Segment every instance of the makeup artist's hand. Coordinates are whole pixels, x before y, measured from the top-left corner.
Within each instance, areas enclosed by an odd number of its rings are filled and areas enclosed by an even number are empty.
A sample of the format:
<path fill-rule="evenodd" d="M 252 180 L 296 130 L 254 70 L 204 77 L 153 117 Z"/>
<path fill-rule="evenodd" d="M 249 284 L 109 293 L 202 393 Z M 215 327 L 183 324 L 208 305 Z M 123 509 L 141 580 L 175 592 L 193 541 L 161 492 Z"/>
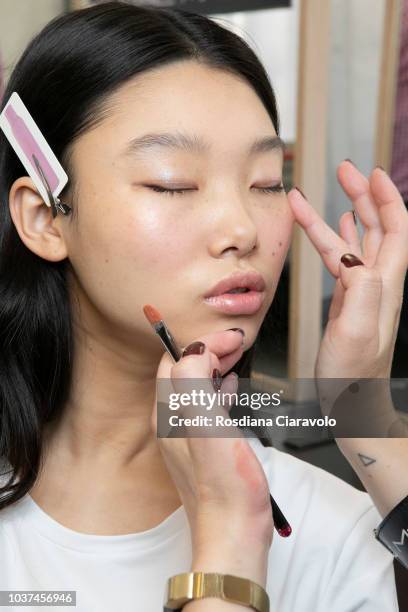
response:
<path fill-rule="evenodd" d="M 237 437 L 222 438 L 208 437 L 157 438 L 166 465 L 177 488 L 189 520 L 192 536 L 193 571 L 211 571 L 233 574 L 249 578 L 261 584 L 265 584 L 268 552 L 272 541 L 273 525 L 267 480 L 260 462 L 238 428 L 234 428 Z M 157 378 L 170 380 L 175 393 L 186 392 L 191 388 L 202 389 L 213 396 L 214 392 L 212 381 L 214 370 L 220 375 L 230 370 L 242 355 L 242 334 L 235 331 L 220 331 L 199 338 L 184 350 L 184 355 L 175 365 L 167 353 L 162 356 Z M 216 414 L 229 415 L 226 406 L 208 410 L 191 406 L 178 409 L 174 415 L 191 417 L 201 413 L 212 417 Z M 237 387 L 237 376 L 230 374 L 222 381 L 221 392 L 235 393 Z M 157 433 L 157 402 L 152 417 L 152 429 Z M 207 428 L 202 430 L 203 436 L 214 433 Z M 197 428 L 189 427 L 186 432 L 197 433 Z"/>
<path fill-rule="evenodd" d="M 348 161 L 343 161 L 338 168 L 338 179 L 363 226 L 364 232 L 360 242 L 351 212 L 344 213 L 340 219 L 339 236 L 326 224 L 295 188 L 289 195 L 289 201 L 296 219 L 306 232 L 328 269 L 337 280 L 329 312 L 329 318 L 316 363 L 315 374 L 317 378 L 389 378 L 402 303 L 404 282 L 408 264 L 408 214 L 398 190 L 385 172 L 379 168 L 375 169 L 368 180 Z M 367 414 L 363 413 L 365 433 L 363 438 L 355 436 L 336 439 L 338 446 L 363 483 L 383 517 L 407 494 L 407 425 L 399 418 L 395 421 L 395 412 L 391 397 L 370 397 L 371 382 L 367 385 L 364 381 Z M 352 394 L 344 395 L 350 405 L 342 408 L 350 408 L 354 423 L 355 413 L 360 410 L 358 403 L 352 400 Z M 356 265 L 358 261 L 349 259 L 350 268 L 339 261 L 347 252 L 362 260 L 363 265 Z M 385 420 L 384 426 L 392 425 L 384 433 L 392 438 L 379 437 L 378 417 Z M 373 419 L 377 419 L 376 435 L 365 437 Z M 372 388 L 383 392 L 387 387 L 383 384 Z"/>
<path fill-rule="evenodd" d="M 364 228 L 361 242 L 351 212 L 345 212 L 339 220 L 339 234 L 329 227 L 297 189 L 293 189 L 287 196 L 296 220 L 304 230 L 321 257 L 326 267 L 336 280 L 335 288 L 329 312 L 329 318 L 315 365 L 315 377 L 320 378 L 389 378 L 402 303 L 404 279 L 408 264 L 408 214 L 399 192 L 387 174 L 380 168 L 375 168 L 368 180 L 351 162 L 345 160 L 338 168 L 338 179 Z"/>

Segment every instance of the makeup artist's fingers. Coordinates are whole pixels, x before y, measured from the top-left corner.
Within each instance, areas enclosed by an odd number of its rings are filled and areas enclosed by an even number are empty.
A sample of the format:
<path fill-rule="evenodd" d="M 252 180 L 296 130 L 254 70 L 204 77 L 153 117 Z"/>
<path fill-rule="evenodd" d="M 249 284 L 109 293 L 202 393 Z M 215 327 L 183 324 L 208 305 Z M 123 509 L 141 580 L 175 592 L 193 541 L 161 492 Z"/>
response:
<path fill-rule="evenodd" d="M 229 371 L 242 356 L 244 345 L 244 334 L 238 331 L 230 330 L 221 330 L 197 337 L 197 340 L 203 342 L 211 353 L 212 357 L 211 367 L 219 369 L 223 373 Z"/>
<path fill-rule="evenodd" d="M 337 173 L 337 178 L 343 190 L 352 202 L 353 207 L 365 229 L 362 239 L 364 256 L 366 264 L 370 266 L 374 263 L 376 256 L 384 235 L 382 224 L 378 208 L 370 187 L 370 182 L 349 160 L 345 160 L 338 166 Z M 357 252 L 352 251 L 355 255 L 360 256 Z"/>
<path fill-rule="evenodd" d="M 375 262 L 376 267 L 381 273 L 384 279 L 390 282 L 394 282 L 401 288 L 408 265 L 408 213 L 399 191 L 386 173 L 381 168 L 376 168 L 371 175 L 370 182 L 372 192 L 376 202 L 384 231 L 384 237 Z"/>
<path fill-rule="evenodd" d="M 234 395 L 238 389 L 238 376 L 235 372 L 230 372 L 223 380 L 222 385 L 220 391 L 220 396 L 223 401 L 223 405 L 228 412 L 233 406 L 234 404 Z"/>
<path fill-rule="evenodd" d="M 237 349 L 225 356 L 219 359 L 219 369 L 221 372 L 223 374 L 228 371 L 235 366 L 235 365 L 243 355 L 243 347 L 241 344 Z"/>
<path fill-rule="evenodd" d="M 209 350 L 217 356 L 220 360 L 232 353 L 241 349 L 243 341 L 243 335 L 240 331 L 226 330 L 219 330 L 199 337 L 198 339 L 205 343 Z"/>
<path fill-rule="evenodd" d="M 211 423 L 193 426 L 191 422 L 185 422 L 181 437 L 159 437 L 159 446 L 170 475 L 176 486 L 189 519 L 193 543 L 208 540 L 206 531 L 214 532 L 214 525 L 219 526 L 219 517 L 226 517 L 227 523 L 235 516 L 245 519 L 241 524 L 250 524 L 258 530 L 260 541 L 267 537 L 270 543 L 273 524 L 270 508 L 270 498 L 268 482 L 261 464 L 239 428 L 227 424 L 222 431 L 224 437 L 220 438 L 220 430 L 214 431 L 211 417 L 222 415 L 228 417 L 229 406 L 218 404 L 221 393 L 216 393 L 209 375 L 214 359 L 219 362 L 217 355 L 210 350 L 209 346 L 223 354 L 225 350 L 225 344 L 219 345 L 220 339 L 210 334 L 186 347 L 188 353 L 175 364 L 169 364 L 170 357 L 166 352 L 160 362 L 158 376 L 172 375 L 169 382 L 176 392 L 203 391 L 209 395 L 202 400 L 200 395 L 196 404 L 193 394 L 186 398 L 187 407 L 178 396 L 177 415 L 185 421 L 186 417 L 207 416 Z M 241 351 L 242 336 L 236 340 L 237 332 L 223 331 L 216 334 L 229 343 L 230 355 L 237 351 L 237 343 Z M 217 380 L 223 392 L 235 392 L 239 381 L 231 372 L 223 381 Z"/>
<path fill-rule="evenodd" d="M 304 230 L 321 257 L 329 272 L 336 278 L 338 274 L 338 264 L 342 255 L 348 251 L 348 245 L 322 218 L 309 203 L 299 190 L 295 188 L 288 193 L 288 201 L 291 207 L 296 220 Z"/>
<path fill-rule="evenodd" d="M 182 358 L 177 363 L 173 363 L 168 355 L 164 354 L 160 362 L 157 375 L 157 379 L 166 378 L 171 378 L 174 391 L 178 393 L 190 393 L 197 385 L 206 393 L 213 393 L 215 387 L 222 384 L 222 373 L 232 367 L 242 354 L 242 334 L 231 329 L 202 336 L 184 349 Z M 227 350 L 226 345 L 231 352 L 220 360 L 213 350 L 217 350 L 223 353 Z M 220 344 L 220 337 L 224 339 L 224 345 Z"/>
<path fill-rule="evenodd" d="M 339 221 L 339 235 L 348 245 L 348 251 L 353 253 L 360 257 L 361 257 L 361 246 L 356 224 L 354 219 L 356 214 L 353 210 L 349 210 L 341 215 Z M 344 288 L 339 277 L 336 281 L 332 297 L 328 314 L 328 321 L 337 318 L 341 311 L 343 305 L 344 295 Z"/>
<path fill-rule="evenodd" d="M 193 342 L 202 342 L 209 353 L 209 358 L 208 369 L 216 367 L 223 372 L 228 371 L 236 362 L 242 354 L 243 350 L 242 341 L 243 343 L 243 334 L 237 331 L 229 330 L 222 330 L 197 337 Z M 170 356 L 166 353 L 164 353 L 160 362 L 157 374 L 157 378 L 169 378 L 171 370 L 174 364 Z"/>
<path fill-rule="evenodd" d="M 385 172 L 377 167 L 371 175 L 371 190 L 375 197 L 385 232 L 384 238 L 376 258 L 375 266 L 381 275 L 383 287 L 383 294 L 380 315 L 380 326 L 383 342 L 387 342 L 394 348 L 403 295 L 405 278 L 408 265 L 408 213 L 401 196 L 394 184 Z"/>
<path fill-rule="evenodd" d="M 353 211 L 347 211 L 340 216 L 339 223 L 339 236 L 349 245 L 348 251 L 352 253 L 361 258 L 361 246 L 356 224 L 354 218 Z"/>
<path fill-rule="evenodd" d="M 336 282 L 332 297 L 328 314 L 328 319 L 329 321 L 338 317 L 341 311 L 343 305 L 344 295 L 345 290 L 339 277 Z"/>
<path fill-rule="evenodd" d="M 361 249 L 359 236 L 354 218 L 353 211 L 347 211 L 340 216 L 339 223 L 339 234 L 344 241 L 348 244 L 348 252 L 355 254 L 357 257 L 361 258 Z M 335 286 L 332 297 L 328 314 L 328 320 L 336 319 L 339 315 L 342 309 L 343 305 L 345 289 L 339 276 L 336 280 Z"/>
<path fill-rule="evenodd" d="M 334 323 L 339 338 L 344 338 L 351 342 L 355 340 L 357 345 L 365 350 L 370 342 L 379 343 L 379 316 L 381 304 L 382 286 L 381 275 L 374 267 L 370 268 L 362 265 L 347 267 L 340 262 L 339 269 L 341 283 L 345 289 L 342 308 Z"/>

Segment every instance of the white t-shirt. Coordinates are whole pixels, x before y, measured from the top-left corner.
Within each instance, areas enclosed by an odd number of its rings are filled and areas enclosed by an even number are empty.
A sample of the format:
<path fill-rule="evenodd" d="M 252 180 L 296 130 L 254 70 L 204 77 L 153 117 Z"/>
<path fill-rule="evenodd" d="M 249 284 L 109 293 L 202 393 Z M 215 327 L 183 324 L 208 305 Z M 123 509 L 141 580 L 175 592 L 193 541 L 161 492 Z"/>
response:
<path fill-rule="evenodd" d="M 323 470 L 272 448 L 262 446 L 261 442 L 255 438 L 249 440 L 264 468 L 272 493 L 291 524 L 294 533 L 288 538 L 282 538 L 275 532 L 269 556 L 267 588 L 273 612 L 397 612 L 398 608 L 395 586 L 392 555 L 374 538 L 373 529 L 381 520 L 369 496 Z M 23 609 L 35 611 L 71 609 L 77 612 L 159 612 L 163 610 L 163 600 L 166 582 L 169 576 L 190 570 L 191 554 L 190 530 L 183 505 L 153 529 L 134 534 L 114 536 L 89 535 L 76 532 L 61 525 L 45 513 L 27 494 L 22 500 L 0 512 L 0 590 L 76 590 L 76 608 L 44 607 L 31 606 Z M 22 608 L 0 608 L 12 612 Z"/>

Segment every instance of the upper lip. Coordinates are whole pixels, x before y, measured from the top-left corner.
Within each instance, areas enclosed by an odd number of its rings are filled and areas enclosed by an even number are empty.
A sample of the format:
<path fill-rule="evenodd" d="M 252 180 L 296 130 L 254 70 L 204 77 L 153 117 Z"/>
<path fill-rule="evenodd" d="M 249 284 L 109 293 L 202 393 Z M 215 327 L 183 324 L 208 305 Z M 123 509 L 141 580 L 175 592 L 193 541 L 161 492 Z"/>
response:
<path fill-rule="evenodd" d="M 250 271 L 246 272 L 237 272 L 221 280 L 206 293 L 204 297 L 205 298 L 213 297 L 224 294 L 232 289 L 241 288 L 248 288 L 249 290 L 264 291 L 266 286 L 263 276 L 255 271 Z"/>

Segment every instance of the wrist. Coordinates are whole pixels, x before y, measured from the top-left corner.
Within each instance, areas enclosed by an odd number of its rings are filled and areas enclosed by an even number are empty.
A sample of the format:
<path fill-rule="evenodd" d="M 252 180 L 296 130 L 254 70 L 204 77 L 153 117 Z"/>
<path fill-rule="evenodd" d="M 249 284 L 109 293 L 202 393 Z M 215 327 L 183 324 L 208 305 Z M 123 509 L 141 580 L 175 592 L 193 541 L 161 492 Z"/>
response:
<path fill-rule="evenodd" d="M 269 552 L 273 536 L 273 519 L 270 507 L 267 512 L 251 516 L 232 511 L 202 507 L 195 519 L 192 531 L 192 544 L 193 554 L 191 571 L 229 574 L 249 579 L 265 587 Z"/>
<path fill-rule="evenodd" d="M 209 551 L 198 556 L 194 556 L 191 565 L 191 571 L 196 572 L 215 573 L 226 574 L 248 579 L 253 581 L 264 588 L 266 588 L 266 584 L 268 564 L 267 554 L 259 556 L 251 554 L 244 555 L 241 551 L 237 551 L 235 555 L 225 555 L 221 547 L 215 554 Z"/>
<path fill-rule="evenodd" d="M 221 541 L 226 550 L 243 547 L 250 550 L 268 551 L 272 542 L 274 527 L 272 510 L 268 501 L 268 506 L 265 511 L 255 514 L 248 514 L 237 509 L 202 506 L 192 522 L 193 550 L 207 549 L 213 542 L 217 548 Z"/>
<path fill-rule="evenodd" d="M 265 588 L 267 575 L 268 561 L 270 545 L 270 541 L 260 542 L 245 538 L 230 540 L 220 536 L 218 532 L 215 537 L 209 537 L 206 543 L 202 543 L 199 547 L 193 548 L 193 553 L 191 571 L 196 572 L 204 572 L 228 574 L 252 580 L 261 586 Z"/>

